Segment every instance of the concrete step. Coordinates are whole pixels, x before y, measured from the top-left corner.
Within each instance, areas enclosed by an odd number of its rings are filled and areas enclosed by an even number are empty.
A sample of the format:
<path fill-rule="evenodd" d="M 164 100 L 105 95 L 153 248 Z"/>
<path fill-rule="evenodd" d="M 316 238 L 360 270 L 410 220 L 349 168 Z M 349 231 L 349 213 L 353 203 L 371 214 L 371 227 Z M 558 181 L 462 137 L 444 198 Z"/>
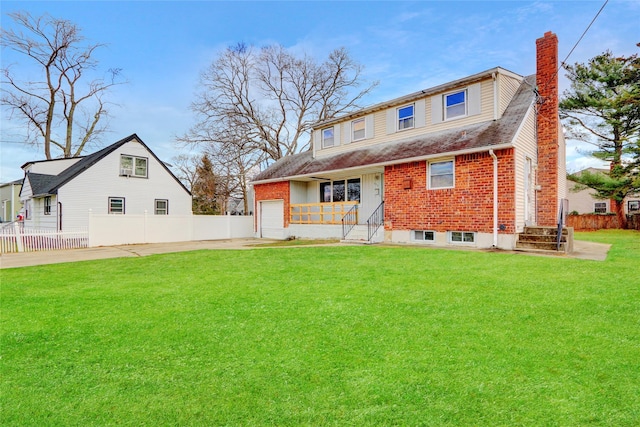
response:
<path fill-rule="evenodd" d="M 526 250 L 528 249 L 539 250 L 552 251 L 557 252 L 557 242 L 530 242 L 516 241 L 516 249 L 522 249 Z M 560 252 L 566 252 L 566 242 L 560 242 Z"/>
<path fill-rule="evenodd" d="M 368 229 L 367 225 L 358 224 L 350 231 L 346 237 L 342 242 L 349 243 L 362 243 L 366 244 L 371 243 L 378 243 L 383 241 L 384 235 L 384 231 L 382 227 L 380 227 L 372 238 L 371 242 L 368 241 Z"/>
<path fill-rule="evenodd" d="M 524 229 L 523 234 L 532 235 L 550 235 L 557 236 L 557 227 L 530 226 L 526 226 Z M 562 231 L 562 235 L 567 235 L 568 231 L 565 226 Z"/>
<path fill-rule="evenodd" d="M 518 234 L 518 241 L 523 242 L 530 242 L 553 243 L 557 243 L 557 235 L 548 235 L 526 234 Z M 561 242 L 566 242 L 567 236 L 563 235 L 561 238 Z"/>

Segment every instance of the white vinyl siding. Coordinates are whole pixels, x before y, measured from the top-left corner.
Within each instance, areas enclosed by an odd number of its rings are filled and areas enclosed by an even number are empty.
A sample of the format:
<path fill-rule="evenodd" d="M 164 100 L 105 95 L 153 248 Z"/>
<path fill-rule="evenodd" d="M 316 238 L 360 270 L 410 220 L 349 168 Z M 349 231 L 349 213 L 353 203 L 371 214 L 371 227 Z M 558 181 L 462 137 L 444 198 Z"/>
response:
<path fill-rule="evenodd" d="M 124 197 L 126 201 L 126 215 L 142 215 L 146 212 L 152 216 L 155 198 L 169 200 L 170 208 L 169 215 L 189 215 L 191 211 L 191 196 L 185 190 L 143 146 L 135 141 L 131 141 L 114 151 L 61 187 L 58 191 L 58 199 L 62 204 L 62 223 L 63 230 L 85 226 L 89 225 L 89 209 L 94 214 L 108 214 L 108 197 Z M 150 172 L 147 179 L 134 179 L 114 176 L 120 167 L 120 154 L 131 155 L 148 158 L 148 168 Z"/>
<path fill-rule="evenodd" d="M 320 129 L 314 131 L 313 139 L 315 144 L 317 156 L 347 152 L 354 149 L 416 136 L 434 132 L 438 132 L 482 122 L 494 120 L 494 85 L 491 76 L 480 82 L 456 88 L 431 96 L 426 96 L 407 103 L 396 105 L 371 112 L 365 116 L 367 121 L 371 120 L 371 127 L 367 122 L 366 127 L 367 134 L 372 129 L 372 134 L 367 136 L 365 140 L 352 142 L 350 137 L 351 129 L 351 121 L 359 117 L 349 117 L 340 122 L 342 135 L 341 143 L 331 148 L 321 150 Z M 467 89 L 469 114 L 465 117 L 461 117 L 454 120 L 442 121 L 442 94 Z M 414 114 L 415 119 L 414 128 L 397 132 L 396 108 L 412 103 L 415 107 Z M 505 81 L 511 83 L 520 81 L 514 77 L 509 77 L 508 79 L 498 80 L 498 95 L 503 97 L 506 92 L 510 98 L 516 93 L 509 88 L 504 91 L 500 89 L 500 82 Z"/>
<path fill-rule="evenodd" d="M 521 83 L 519 79 L 501 74 L 498 77 L 498 113 L 499 117 L 501 117 L 513 97 L 517 91 Z"/>
<path fill-rule="evenodd" d="M 535 169 L 537 165 L 537 152 L 535 136 L 535 114 L 531 106 L 514 141 L 515 167 L 515 192 L 514 196 L 516 217 L 516 231 L 521 232 L 527 224 L 531 225 L 535 223 L 535 213 L 536 209 L 535 202 L 535 172 L 533 173 L 532 180 L 528 189 L 528 196 L 530 203 L 528 207 L 528 217 L 525 217 L 525 187 L 527 158 L 531 159 L 532 167 Z"/>

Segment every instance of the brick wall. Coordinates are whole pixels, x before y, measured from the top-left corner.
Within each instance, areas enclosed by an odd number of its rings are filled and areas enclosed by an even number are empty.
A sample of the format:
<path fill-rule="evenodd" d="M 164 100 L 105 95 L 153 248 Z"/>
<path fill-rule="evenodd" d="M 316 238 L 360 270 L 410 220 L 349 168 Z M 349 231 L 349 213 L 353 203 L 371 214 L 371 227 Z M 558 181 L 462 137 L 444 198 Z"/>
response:
<path fill-rule="evenodd" d="M 493 233 L 493 160 L 488 152 L 474 154 L 457 156 L 455 160 L 455 189 L 427 190 L 427 163 L 423 161 L 402 164 L 385 167 L 385 230 L 432 230 L 441 232 L 452 230 Z M 505 230 L 499 233 L 515 233 L 515 158 L 513 149 L 497 150 L 498 164 L 498 224 L 505 224 Z"/>
<path fill-rule="evenodd" d="M 255 198 L 255 206 L 254 212 L 256 212 L 255 219 L 255 229 L 257 229 L 257 223 L 259 212 L 259 202 L 265 200 L 278 200 L 282 199 L 284 202 L 284 226 L 286 229 L 289 225 L 290 197 L 290 186 L 289 181 L 282 181 L 284 182 L 279 182 L 264 184 L 257 184 L 254 186 Z"/>
<path fill-rule="evenodd" d="M 550 226 L 557 224 L 558 208 L 558 135 L 559 129 L 558 106 L 558 40 L 556 35 L 551 32 L 546 32 L 543 37 L 536 40 L 537 54 L 536 60 L 537 68 L 536 78 L 539 95 L 537 120 L 538 158 L 538 168 L 537 181 L 541 189 L 538 195 L 537 210 L 537 225 Z"/>

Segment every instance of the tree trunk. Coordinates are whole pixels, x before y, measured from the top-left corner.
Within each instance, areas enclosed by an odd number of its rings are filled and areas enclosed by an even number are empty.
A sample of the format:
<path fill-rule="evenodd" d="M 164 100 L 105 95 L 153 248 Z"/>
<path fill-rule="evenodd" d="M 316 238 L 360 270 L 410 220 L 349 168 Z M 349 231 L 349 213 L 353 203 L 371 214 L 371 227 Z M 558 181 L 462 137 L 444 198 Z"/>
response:
<path fill-rule="evenodd" d="M 626 216 L 624 212 L 624 201 L 612 200 L 611 201 L 612 207 L 615 213 L 618 220 L 619 227 L 622 229 L 626 229 L 627 227 L 627 221 Z"/>

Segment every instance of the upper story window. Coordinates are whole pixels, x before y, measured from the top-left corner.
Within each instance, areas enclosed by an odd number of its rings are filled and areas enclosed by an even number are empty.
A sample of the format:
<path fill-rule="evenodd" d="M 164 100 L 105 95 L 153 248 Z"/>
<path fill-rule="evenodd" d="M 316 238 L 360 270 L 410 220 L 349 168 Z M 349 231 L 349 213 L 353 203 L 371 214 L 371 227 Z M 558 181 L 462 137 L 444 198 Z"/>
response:
<path fill-rule="evenodd" d="M 449 94 L 444 96 L 444 101 L 445 106 L 444 115 L 445 120 L 467 115 L 467 111 L 466 107 L 467 103 L 467 94 L 466 90 L 465 90 Z"/>
<path fill-rule="evenodd" d="M 452 160 L 444 161 L 432 162 L 428 164 L 429 186 L 430 189 L 435 189 L 454 188 L 454 161 Z"/>
<path fill-rule="evenodd" d="M 407 105 L 409 106 L 402 107 L 397 109 L 398 123 L 398 130 L 410 129 L 414 127 L 414 105 Z"/>
<path fill-rule="evenodd" d="M 322 130 L 322 147 L 324 148 L 333 147 L 335 142 L 334 139 L 334 129 L 332 126 L 331 128 L 327 128 Z"/>
<path fill-rule="evenodd" d="M 352 129 L 352 141 L 356 141 L 360 140 L 365 139 L 365 120 L 366 119 L 363 118 L 352 121 L 351 125 Z"/>
<path fill-rule="evenodd" d="M 50 215 L 51 213 L 51 196 L 46 196 L 44 199 L 44 215 Z"/>
<path fill-rule="evenodd" d="M 143 157 L 139 157 L 127 155 L 121 155 L 120 162 L 120 176 L 128 176 L 141 177 L 146 178 L 148 175 L 148 171 L 147 167 L 148 159 Z"/>

